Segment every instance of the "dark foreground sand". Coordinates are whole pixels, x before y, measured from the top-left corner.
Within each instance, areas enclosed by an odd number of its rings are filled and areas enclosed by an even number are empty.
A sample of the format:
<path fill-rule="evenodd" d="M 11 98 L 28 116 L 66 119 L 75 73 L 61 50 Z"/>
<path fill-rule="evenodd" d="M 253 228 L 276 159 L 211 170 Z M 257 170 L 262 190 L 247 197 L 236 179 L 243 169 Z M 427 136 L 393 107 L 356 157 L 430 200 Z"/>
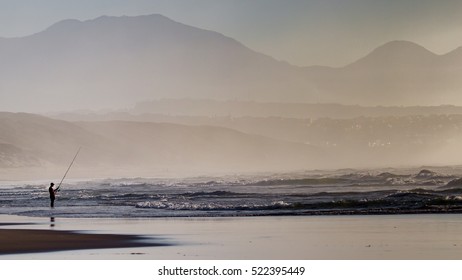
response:
<path fill-rule="evenodd" d="M 87 249 L 120 248 L 155 246 L 161 246 L 166 244 L 159 244 L 147 242 L 140 237 L 135 235 L 98 234 L 85 234 L 68 231 L 40 230 L 28 229 L 0 229 L 0 254 L 12 254 L 25 253 L 44 252 L 70 250 Z"/>

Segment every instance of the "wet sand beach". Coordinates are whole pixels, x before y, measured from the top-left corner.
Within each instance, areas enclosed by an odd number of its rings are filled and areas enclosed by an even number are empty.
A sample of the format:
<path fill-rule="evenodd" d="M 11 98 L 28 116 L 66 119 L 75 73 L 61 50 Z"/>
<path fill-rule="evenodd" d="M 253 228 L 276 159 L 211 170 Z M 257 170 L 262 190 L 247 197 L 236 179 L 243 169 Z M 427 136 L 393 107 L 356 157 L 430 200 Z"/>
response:
<path fill-rule="evenodd" d="M 28 225 L 5 225 L 0 232 L 2 243 L 9 244 L 1 250 L 19 253 L 19 250 L 27 251 L 26 244 L 40 253 L 11 254 L 0 255 L 0 259 L 110 259 L 191 260 L 195 259 L 216 260 L 236 259 L 329 260 L 386 260 L 427 259 L 434 260 L 462 259 L 462 214 L 440 214 L 438 215 L 400 215 L 360 216 L 248 217 L 226 218 L 151 218 L 147 219 L 69 218 L 58 218 L 50 225 L 50 219 L 13 216 L 0 216 L 0 220 L 7 224 L 14 219 L 18 223 L 24 223 L 28 221 Z M 141 243 L 132 236 L 142 236 Z M 29 240 L 24 244 L 19 244 L 25 239 Z M 147 241 L 152 246 L 145 246 Z"/>

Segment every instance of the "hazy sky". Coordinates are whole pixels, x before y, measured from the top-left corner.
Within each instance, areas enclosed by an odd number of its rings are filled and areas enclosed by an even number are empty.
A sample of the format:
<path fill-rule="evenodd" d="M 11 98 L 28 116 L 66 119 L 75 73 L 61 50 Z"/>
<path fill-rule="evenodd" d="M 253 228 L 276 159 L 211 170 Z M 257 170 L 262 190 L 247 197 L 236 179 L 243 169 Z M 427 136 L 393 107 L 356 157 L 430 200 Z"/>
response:
<path fill-rule="evenodd" d="M 432 51 L 441 54 L 462 46 L 462 0 L 456 0 L 129 0 L 0 0 L 0 37 L 14 37 L 28 35 L 42 30 L 59 20 L 71 18 L 83 20 L 95 18 L 102 15 L 137 15 L 159 13 L 183 23 L 206 29 L 217 31 L 238 40 L 253 49 L 297 65 L 305 66 L 317 64 L 321 65 L 340 66 L 352 62 L 383 43 L 393 40 L 410 40 L 422 45 Z"/>

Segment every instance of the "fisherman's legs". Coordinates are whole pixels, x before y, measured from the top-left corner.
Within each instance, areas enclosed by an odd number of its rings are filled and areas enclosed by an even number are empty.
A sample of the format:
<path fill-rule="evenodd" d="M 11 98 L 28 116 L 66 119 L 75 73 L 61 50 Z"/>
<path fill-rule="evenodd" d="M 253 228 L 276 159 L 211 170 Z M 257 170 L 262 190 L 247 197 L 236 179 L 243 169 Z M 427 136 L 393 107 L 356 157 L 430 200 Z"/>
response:
<path fill-rule="evenodd" d="M 56 199 L 52 198 L 51 197 L 50 207 L 53 208 L 54 208 L 54 200 Z"/>

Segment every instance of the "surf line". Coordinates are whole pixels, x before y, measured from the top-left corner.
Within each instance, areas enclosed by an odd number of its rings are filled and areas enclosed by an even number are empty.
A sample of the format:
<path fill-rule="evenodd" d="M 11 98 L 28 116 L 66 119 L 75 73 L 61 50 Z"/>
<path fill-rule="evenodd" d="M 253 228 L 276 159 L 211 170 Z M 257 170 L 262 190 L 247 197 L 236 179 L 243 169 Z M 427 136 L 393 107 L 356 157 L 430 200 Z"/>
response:
<path fill-rule="evenodd" d="M 60 191 L 60 187 L 62 183 L 67 175 L 70 169 L 78 155 L 81 149 L 81 147 L 79 147 L 74 157 L 65 173 L 63 177 L 56 190 L 56 191 Z"/>

